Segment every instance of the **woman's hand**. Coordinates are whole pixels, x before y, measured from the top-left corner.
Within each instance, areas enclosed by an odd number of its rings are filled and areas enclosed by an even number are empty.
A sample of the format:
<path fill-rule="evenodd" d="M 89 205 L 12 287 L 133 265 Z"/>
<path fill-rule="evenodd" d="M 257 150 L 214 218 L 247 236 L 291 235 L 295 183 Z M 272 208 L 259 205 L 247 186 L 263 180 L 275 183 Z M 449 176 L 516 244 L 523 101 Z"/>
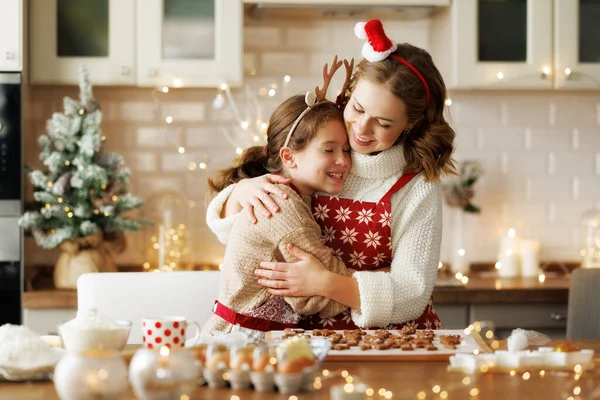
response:
<path fill-rule="evenodd" d="M 323 295 L 329 272 L 322 263 L 311 254 L 306 252 L 289 243 L 287 247 L 291 254 L 301 260 L 293 263 L 277 262 L 260 262 L 260 268 L 255 270 L 255 274 L 262 278 L 257 281 L 261 285 L 269 288 L 269 293 L 282 296 L 314 296 Z"/>
<path fill-rule="evenodd" d="M 252 223 L 257 223 L 255 212 L 262 212 L 268 219 L 272 216 L 271 212 L 277 212 L 280 210 L 268 193 L 272 193 L 284 199 L 287 199 L 287 194 L 274 184 L 278 183 L 285 184 L 290 183 L 290 179 L 277 175 L 271 174 L 267 174 L 259 177 L 244 179 L 237 183 L 227 202 L 233 205 L 238 205 L 245 209 Z M 228 211 L 226 215 L 231 215 Z"/>

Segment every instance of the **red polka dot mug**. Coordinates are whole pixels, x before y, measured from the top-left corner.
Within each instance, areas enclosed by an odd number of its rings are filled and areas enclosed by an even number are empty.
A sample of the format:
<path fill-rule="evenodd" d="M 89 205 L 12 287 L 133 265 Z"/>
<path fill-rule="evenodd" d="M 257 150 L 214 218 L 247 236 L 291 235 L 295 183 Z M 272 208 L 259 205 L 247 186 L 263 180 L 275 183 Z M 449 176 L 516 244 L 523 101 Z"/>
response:
<path fill-rule="evenodd" d="M 194 321 L 187 320 L 184 316 L 169 316 L 158 318 L 145 318 L 142 320 L 143 342 L 146 348 L 153 349 L 165 346 L 170 348 L 181 347 L 190 347 L 199 343 L 201 330 L 199 324 Z M 196 331 L 193 337 L 186 340 L 187 334 L 188 326 L 194 326 Z"/>

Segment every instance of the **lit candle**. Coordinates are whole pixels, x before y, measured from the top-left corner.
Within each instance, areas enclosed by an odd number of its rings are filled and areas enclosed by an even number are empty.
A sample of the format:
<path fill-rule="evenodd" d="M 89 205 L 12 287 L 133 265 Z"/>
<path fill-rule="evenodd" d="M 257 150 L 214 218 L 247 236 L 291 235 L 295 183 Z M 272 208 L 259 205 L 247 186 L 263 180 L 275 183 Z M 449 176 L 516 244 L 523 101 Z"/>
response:
<path fill-rule="evenodd" d="M 521 271 L 521 275 L 524 277 L 536 277 L 539 275 L 540 271 L 539 252 L 540 254 L 540 242 L 533 240 L 522 240 L 520 243 Z"/>
<path fill-rule="evenodd" d="M 499 264 L 497 267 L 498 276 L 503 277 L 517 277 L 520 273 L 520 260 L 518 252 L 519 246 L 519 240 L 516 235 L 516 231 L 511 227 L 507 232 L 507 234 L 501 238 L 500 251 L 498 258 Z"/>

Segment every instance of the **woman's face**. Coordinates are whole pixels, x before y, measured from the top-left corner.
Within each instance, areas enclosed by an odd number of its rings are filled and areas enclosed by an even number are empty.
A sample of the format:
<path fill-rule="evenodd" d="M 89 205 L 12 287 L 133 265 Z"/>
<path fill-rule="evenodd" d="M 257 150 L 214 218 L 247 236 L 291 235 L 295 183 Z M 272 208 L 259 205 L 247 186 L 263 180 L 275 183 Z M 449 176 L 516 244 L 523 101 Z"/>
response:
<path fill-rule="evenodd" d="M 393 94 L 383 84 L 376 84 L 361 78 L 357 83 L 350 99 L 344 110 L 344 114 L 350 145 L 353 151 L 364 154 L 369 154 L 383 151 L 392 147 L 399 137 L 403 130 L 412 127 L 408 120 L 405 103 Z"/>

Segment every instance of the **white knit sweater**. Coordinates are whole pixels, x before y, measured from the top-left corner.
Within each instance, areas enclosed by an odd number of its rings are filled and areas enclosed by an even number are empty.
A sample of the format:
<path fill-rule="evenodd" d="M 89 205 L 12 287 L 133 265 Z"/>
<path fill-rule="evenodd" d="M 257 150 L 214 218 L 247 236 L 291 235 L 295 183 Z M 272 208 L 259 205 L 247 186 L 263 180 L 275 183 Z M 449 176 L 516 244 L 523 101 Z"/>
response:
<path fill-rule="evenodd" d="M 392 323 L 401 323 L 420 317 L 427 304 L 432 292 L 436 277 L 439 259 L 442 231 L 442 203 L 440 182 L 426 182 L 424 173 L 420 173 L 391 197 L 392 209 L 392 243 L 393 259 L 390 273 L 375 273 L 367 271 L 357 271 L 351 276 L 358 281 L 361 310 L 351 310 L 354 323 L 360 327 L 383 327 Z M 395 146 L 376 155 L 365 155 L 353 152 L 352 157 L 353 164 L 349 177 L 345 182 L 340 197 L 363 201 L 377 202 L 399 178 L 406 163 L 401 146 Z M 207 223 L 212 231 L 216 234 L 221 242 L 225 243 L 236 216 L 220 219 L 220 211 L 234 187 L 228 187 L 216 196 L 210 204 L 207 211 Z"/>

